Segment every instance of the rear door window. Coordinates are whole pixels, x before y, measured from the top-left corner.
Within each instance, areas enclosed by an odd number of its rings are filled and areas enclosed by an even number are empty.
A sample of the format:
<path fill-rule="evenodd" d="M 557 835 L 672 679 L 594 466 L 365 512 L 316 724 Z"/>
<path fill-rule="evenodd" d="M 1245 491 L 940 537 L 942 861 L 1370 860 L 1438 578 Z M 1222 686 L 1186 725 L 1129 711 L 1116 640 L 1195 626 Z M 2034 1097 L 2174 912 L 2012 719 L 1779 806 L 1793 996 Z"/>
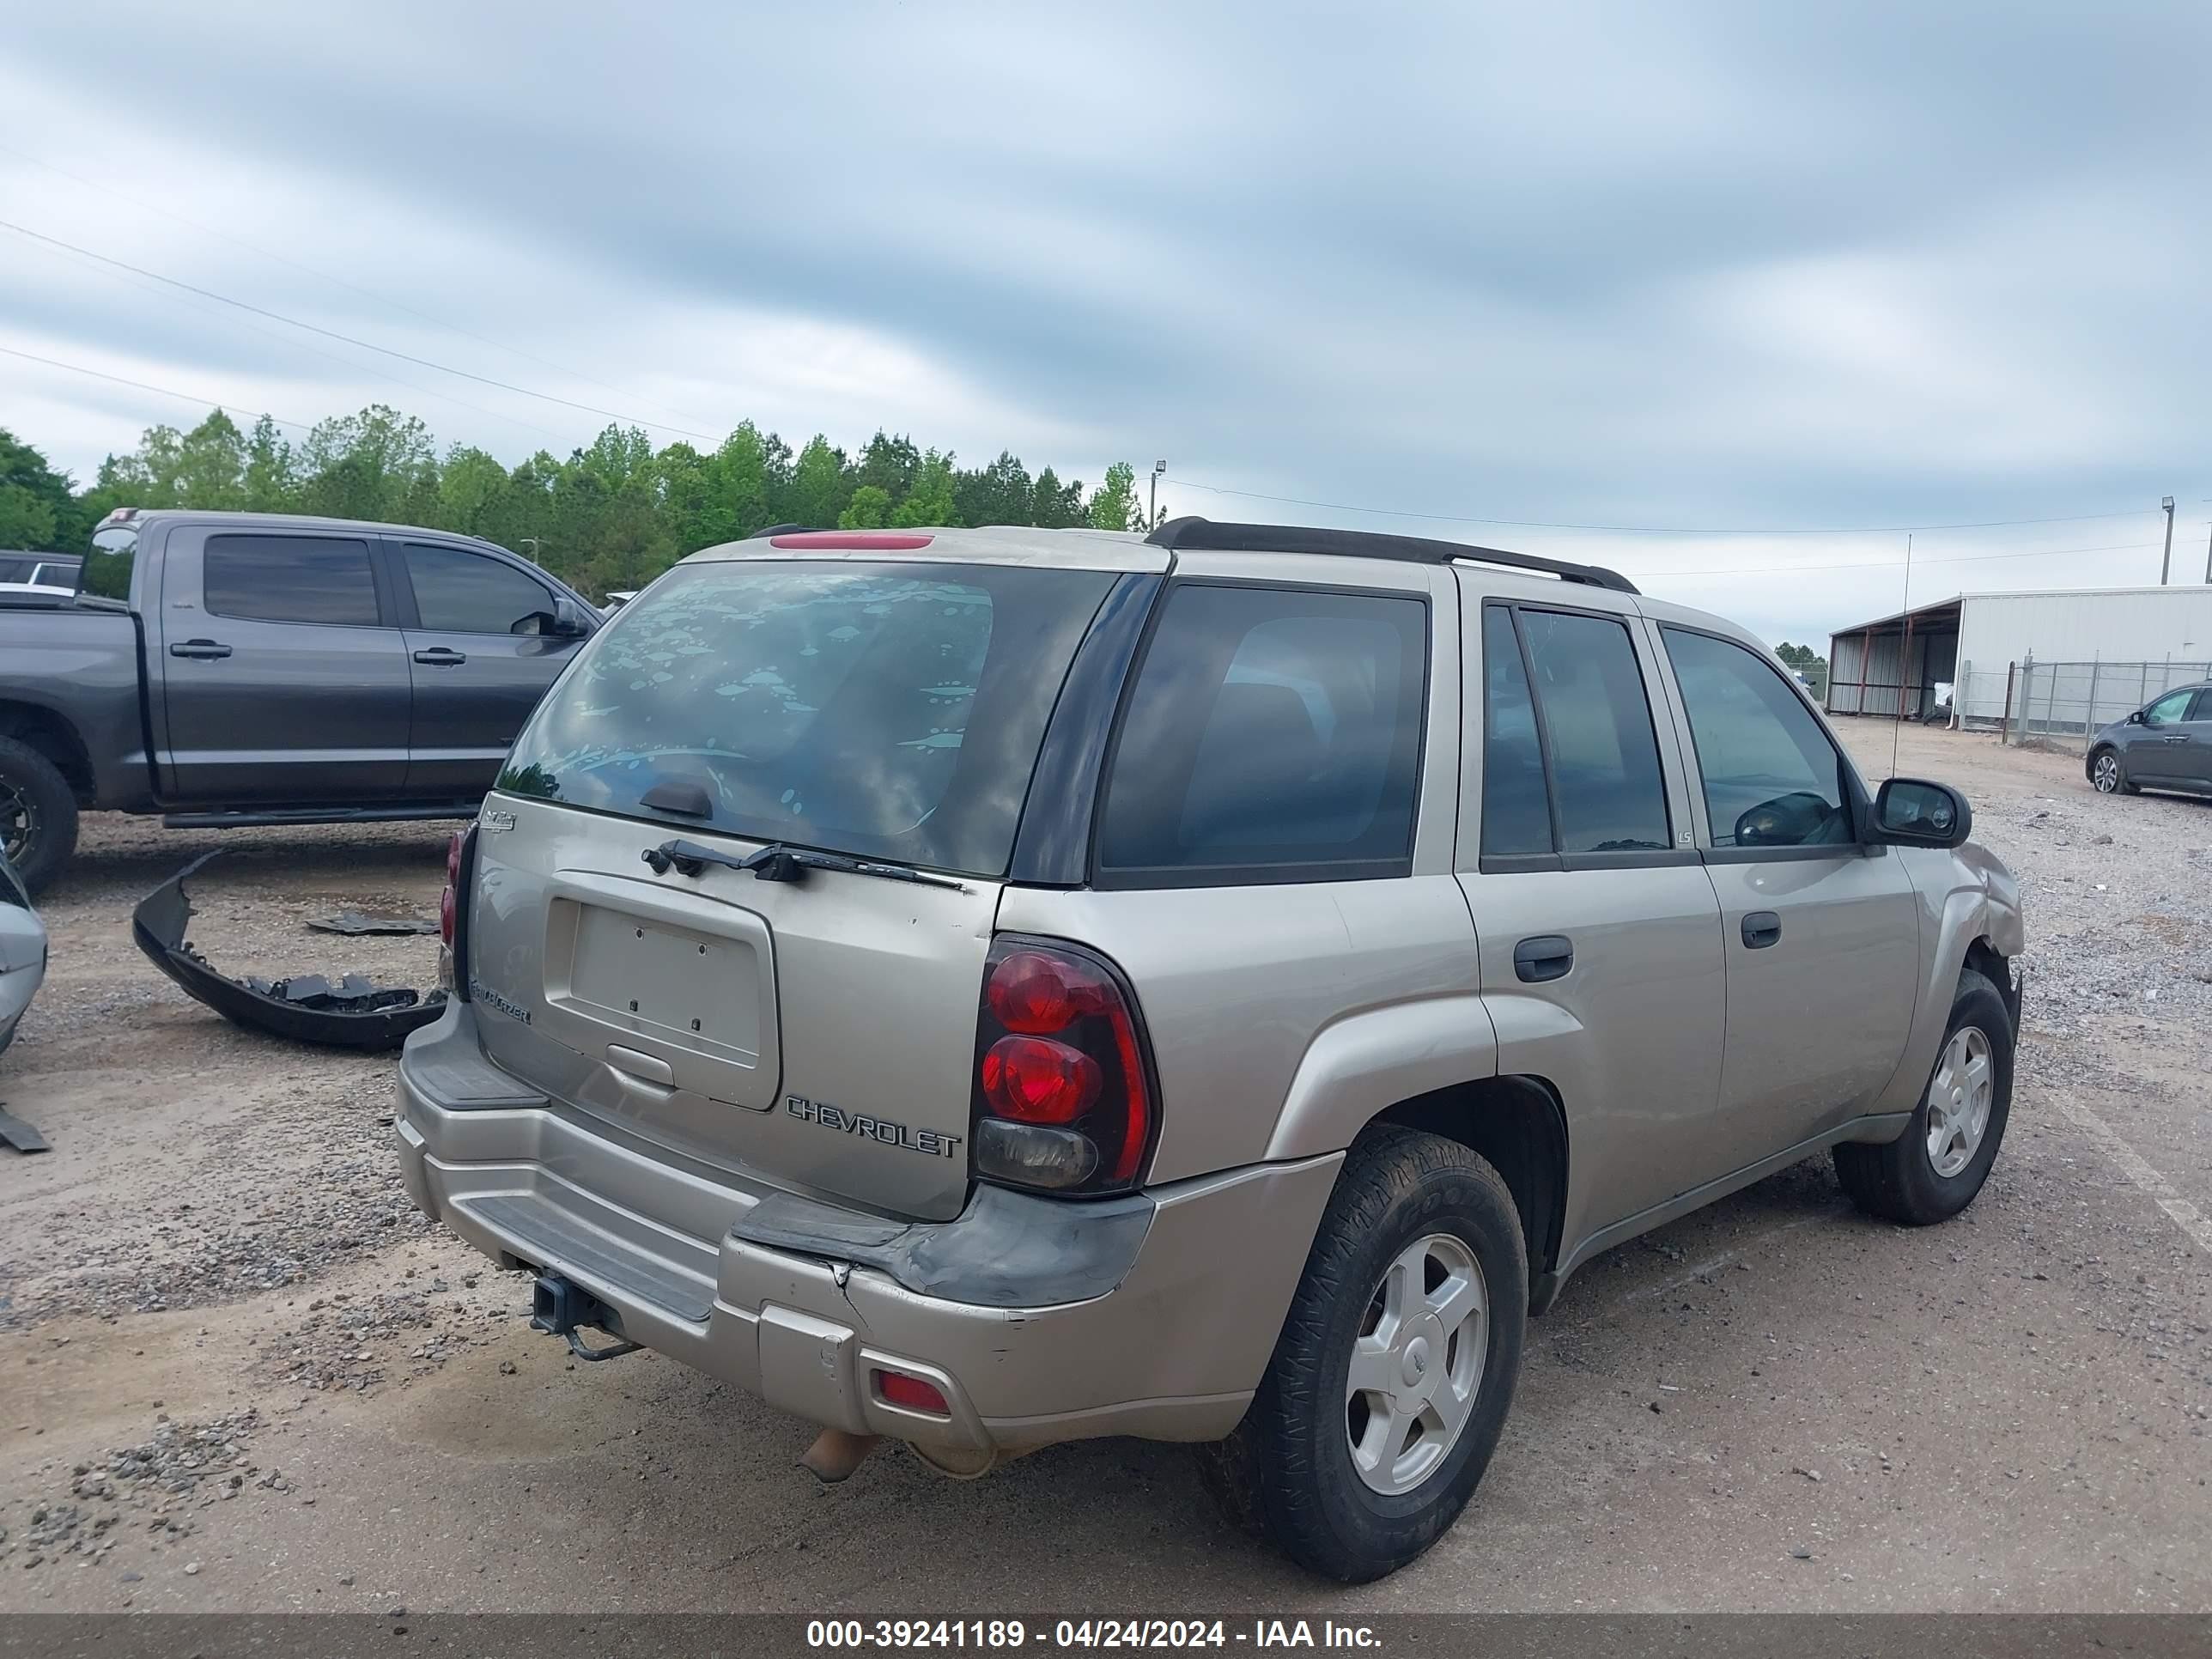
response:
<path fill-rule="evenodd" d="M 450 547 L 408 542 L 404 548 L 404 560 L 422 630 L 497 635 L 538 635 L 551 632 L 554 599 L 544 586 L 519 568 L 489 556 Z"/>
<path fill-rule="evenodd" d="M 1518 612 L 1543 716 L 1563 854 L 1670 851 L 1670 832 L 1654 724 L 1634 647 L 1626 626 L 1613 618 L 1529 609 Z"/>
<path fill-rule="evenodd" d="M 1003 875 L 1048 717 L 1076 647 L 1114 579 L 1104 572 L 950 563 L 741 560 L 678 567 L 618 611 L 593 637 L 526 726 L 495 787 L 586 809 L 979 875 Z M 696 802 L 703 812 L 678 812 L 659 802 Z"/>
<path fill-rule="evenodd" d="M 223 534 L 207 538 L 203 561 L 204 603 L 209 613 L 234 618 L 336 625 L 378 626 L 380 619 L 368 543 L 358 539 L 271 534 Z"/>
<path fill-rule="evenodd" d="M 1185 885 L 1406 875 L 1409 871 L 1425 686 L 1427 606 L 1419 598 L 1186 582 L 1172 589 L 1128 698 L 1108 782 L 1097 856 L 1102 886 Z"/>
<path fill-rule="evenodd" d="M 1613 617 L 1492 604 L 1483 617 L 1486 690 L 1482 856 L 1559 863 L 1558 855 L 1671 853 L 1671 826 L 1652 713 L 1634 644 L 1624 623 Z"/>
<path fill-rule="evenodd" d="M 1481 854 L 1485 858 L 1545 856 L 1557 851 L 1534 701 L 1511 611 L 1503 605 L 1486 606 L 1483 618 L 1486 691 L 1485 740 L 1482 754 Z"/>

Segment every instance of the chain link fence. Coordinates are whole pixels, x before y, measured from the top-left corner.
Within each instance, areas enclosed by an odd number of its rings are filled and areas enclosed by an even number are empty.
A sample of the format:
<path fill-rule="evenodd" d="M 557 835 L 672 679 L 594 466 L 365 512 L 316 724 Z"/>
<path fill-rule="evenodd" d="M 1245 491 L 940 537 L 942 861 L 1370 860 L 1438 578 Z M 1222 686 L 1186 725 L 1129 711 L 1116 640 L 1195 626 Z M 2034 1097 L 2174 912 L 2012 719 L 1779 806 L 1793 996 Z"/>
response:
<path fill-rule="evenodd" d="M 2212 679 L 2212 662 L 2166 659 L 2154 662 L 2040 662 L 2030 658 L 2001 670 L 1960 665 L 1956 724 L 1973 729 L 2000 730 L 2008 744 L 2046 741 L 2084 753 L 2093 733 L 2136 711 L 2167 690 Z"/>

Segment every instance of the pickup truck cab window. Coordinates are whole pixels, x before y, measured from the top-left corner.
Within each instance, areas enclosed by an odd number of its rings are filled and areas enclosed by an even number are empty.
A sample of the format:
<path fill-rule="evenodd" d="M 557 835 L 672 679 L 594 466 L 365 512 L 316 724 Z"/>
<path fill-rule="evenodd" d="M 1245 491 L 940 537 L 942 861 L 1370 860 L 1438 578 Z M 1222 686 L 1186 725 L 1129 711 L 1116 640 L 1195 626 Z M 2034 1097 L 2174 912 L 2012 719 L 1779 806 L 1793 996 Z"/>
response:
<path fill-rule="evenodd" d="M 203 582 L 205 608 L 210 615 L 243 619 L 362 627 L 379 626 L 380 617 L 368 546 L 363 540 L 335 538 L 256 533 L 213 535 L 204 544 Z"/>
<path fill-rule="evenodd" d="M 404 556 L 422 629 L 430 631 L 498 635 L 540 635 L 552 633 L 555 600 L 544 586 L 518 568 L 501 560 L 458 548 L 410 542 L 404 545 Z"/>

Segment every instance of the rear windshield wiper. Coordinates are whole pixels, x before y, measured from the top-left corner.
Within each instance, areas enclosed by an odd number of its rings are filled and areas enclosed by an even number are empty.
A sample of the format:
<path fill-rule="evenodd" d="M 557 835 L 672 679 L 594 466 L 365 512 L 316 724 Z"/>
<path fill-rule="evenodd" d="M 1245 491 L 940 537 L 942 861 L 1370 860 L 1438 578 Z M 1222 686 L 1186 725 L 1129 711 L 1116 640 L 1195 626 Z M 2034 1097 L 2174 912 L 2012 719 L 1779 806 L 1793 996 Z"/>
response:
<path fill-rule="evenodd" d="M 684 876 L 696 878 L 709 865 L 750 873 L 762 881 L 799 882 L 809 870 L 821 869 L 964 891 L 967 885 L 957 879 L 902 866 L 857 859 L 846 855 L 776 843 L 742 858 L 677 838 L 641 852 L 641 860 L 659 875 L 672 868 Z"/>

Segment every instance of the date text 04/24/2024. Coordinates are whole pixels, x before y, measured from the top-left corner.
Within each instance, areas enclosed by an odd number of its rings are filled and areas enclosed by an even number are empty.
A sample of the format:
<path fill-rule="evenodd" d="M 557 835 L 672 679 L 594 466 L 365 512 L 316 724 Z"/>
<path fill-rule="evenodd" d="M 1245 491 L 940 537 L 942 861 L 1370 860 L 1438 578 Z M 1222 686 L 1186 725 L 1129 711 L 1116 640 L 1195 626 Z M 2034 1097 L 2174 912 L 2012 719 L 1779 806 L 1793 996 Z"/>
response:
<path fill-rule="evenodd" d="M 1237 1624 L 1223 1620 L 1119 1619 L 1058 1620 L 1048 1626 L 1015 1620 L 901 1620 L 866 1621 L 849 1619 L 810 1620 L 805 1636 L 810 1649 L 1018 1650 L 1031 1644 L 1058 1649 L 1315 1648 L 1372 1650 L 1381 1644 L 1371 1627 L 1329 1620 L 1259 1619 Z"/>

